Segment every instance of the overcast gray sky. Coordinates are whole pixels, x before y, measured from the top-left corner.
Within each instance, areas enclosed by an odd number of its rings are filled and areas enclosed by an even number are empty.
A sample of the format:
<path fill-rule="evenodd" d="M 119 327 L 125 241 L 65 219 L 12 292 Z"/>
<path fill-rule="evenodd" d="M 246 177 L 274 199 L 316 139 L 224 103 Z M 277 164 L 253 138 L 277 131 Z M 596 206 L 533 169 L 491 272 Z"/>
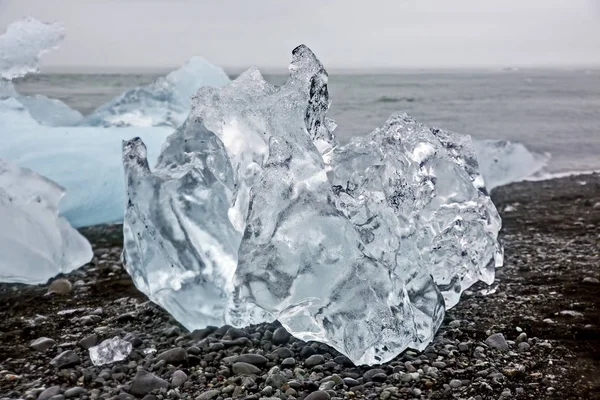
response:
<path fill-rule="evenodd" d="M 32 16 L 44 21 L 61 21 L 65 25 L 67 36 L 61 48 L 44 57 L 44 66 L 138 66 L 155 67 L 179 65 L 192 55 L 201 55 L 216 64 L 226 67 L 286 67 L 292 48 L 301 43 L 308 44 L 328 68 L 377 68 L 527 66 L 600 66 L 600 0 L 242 0 L 0 0 L 0 32 L 11 22 L 23 16 Z"/>

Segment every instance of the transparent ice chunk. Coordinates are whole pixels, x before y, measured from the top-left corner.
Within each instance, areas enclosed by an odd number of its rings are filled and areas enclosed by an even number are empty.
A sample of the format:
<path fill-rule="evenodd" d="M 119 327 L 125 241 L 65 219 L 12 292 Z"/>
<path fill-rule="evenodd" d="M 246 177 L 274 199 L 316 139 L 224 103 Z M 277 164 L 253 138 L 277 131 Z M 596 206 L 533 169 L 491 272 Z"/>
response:
<path fill-rule="evenodd" d="M 132 344 L 128 341 L 124 340 L 117 336 L 113 337 L 113 338 L 104 340 L 98 345 L 89 348 L 89 353 L 92 363 L 96 366 L 100 366 L 116 362 L 125 360 L 132 351 Z"/>
<path fill-rule="evenodd" d="M 257 70 L 249 70 L 223 89 L 201 88 L 193 101 L 193 109 L 186 123 L 169 138 L 154 171 L 149 170 L 144 143 L 139 138 L 124 143 L 123 159 L 128 190 L 128 202 L 124 228 L 125 238 L 124 261 L 137 286 L 189 329 L 225 322 L 238 326 L 278 319 L 296 337 L 328 343 L 360 365 L 389 361 L 407 347 L 424 348 L 440 326 L 446 308 L 455 305 L 461 293 L 478 280 L 492 282 L 495 268 L 502 264 L 502 252 L 497 240 L 500 218 L 485 189 L 470 138 L 423 126 L 405 115 L 395 115 L 365 138 L 357 138 L 345 146 L 337 147 L 333 131 L 336 124 L 326 118 L 329 101 L 326 70 L 306 45 L 294 49 L 289 79 L 281 88 L 268 84 Z"/>

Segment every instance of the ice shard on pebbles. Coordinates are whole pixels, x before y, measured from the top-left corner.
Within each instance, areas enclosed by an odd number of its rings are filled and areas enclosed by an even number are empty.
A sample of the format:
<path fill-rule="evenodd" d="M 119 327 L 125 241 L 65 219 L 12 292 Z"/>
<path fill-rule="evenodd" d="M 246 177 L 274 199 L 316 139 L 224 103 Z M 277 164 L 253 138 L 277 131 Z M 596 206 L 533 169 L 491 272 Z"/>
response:
<path fill-rule="evenodd" d="M 143 142 L 138 138 L 125 143 L 123 156 L 128 196 L 124 230 L 124 261 L 137 286 L 190 330 L 224 322 L 240 326 L 277 319 L 297 338 L 328 343 L 358 364 L 374 364 L 390 360 L 408 347 L 423 349 L 441 325 L 445 309 L 456 304 L 462 292 L 478 280 L 492 283 L 495 267 L 502 265 L 502 250 L 497 240 L 500 218 L 485 189 L 469 137 L 429 128 L 404 115 L 395 115 L 365 138 L 358 138 L 339 148 L 333 133 L 336 124 L 325 117 L 329 106 L 326 70 L 306 45 L 294 48 L 289 80 L 281 88 L 268 84 L 257 70 L 251 69 L 223 88 L 201 88 L 194 100 L 191 114 L 185 124 L 169 137 L 155 169 L 150 171 Z"/>
<path fill-rule="evenodd" d="M 67 273 L 90 261 L 93 255 L 91 247 L 87 240 L 71 227 L 66 220 L 58 215 L 58 204 L 65 191 L 53 182 L 29 170 L 18 167 L 0 159 L 0 282 L 44 283 L 50 278 L 60 273 Z"/>
<path fill-rule="evenodd" d="M 90 359 L 95 366 L 100 366 L 124 360 L 131 352 L 133 347 L 131 343 L 116 336 L 105 340 L 98 345 L 89 348 Z"/>

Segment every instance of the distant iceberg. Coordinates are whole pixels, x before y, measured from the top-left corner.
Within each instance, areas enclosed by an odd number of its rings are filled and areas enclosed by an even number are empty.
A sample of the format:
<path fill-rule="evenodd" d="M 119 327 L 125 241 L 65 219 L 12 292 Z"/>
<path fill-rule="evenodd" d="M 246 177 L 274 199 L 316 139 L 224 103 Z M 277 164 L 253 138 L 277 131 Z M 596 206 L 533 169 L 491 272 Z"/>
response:
<path fill-rule="evenodd" d="M 488 191 L 500 186 L 513 182 L 520 181 L 526 178 L 530 177 L 539 172 L 547 165 L 551 157 L 549 153 L 544 154 L 533 152 L 528 149 L 521 143 L 501 140 L 474 140 L 473 144 L 479 163 L 481 173 L 484 177 L 485 185 Z"/>
<path fill-rule="evenodd" d="M 191 58 L 180 68 L 146 86 L 137 87 L 129 90 L 100 107 L 84 119 L 82 125 L 109 127 L 140 126 L 168 126 L 174 128 L 179 127 L 188 116 L 191 104 L 191 98 L 201 86 L 221 87 L 229 83 L 230 79 L 223 70 L 200 57 L 196 56 Z"/>

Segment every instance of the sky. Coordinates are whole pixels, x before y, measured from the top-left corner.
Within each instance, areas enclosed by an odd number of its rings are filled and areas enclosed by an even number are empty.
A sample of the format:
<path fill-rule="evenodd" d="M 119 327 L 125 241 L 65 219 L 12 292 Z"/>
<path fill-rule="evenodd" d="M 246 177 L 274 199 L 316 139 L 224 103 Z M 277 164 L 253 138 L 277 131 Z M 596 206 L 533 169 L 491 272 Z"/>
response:
<path fill-rule="evenodd" d="M 274 0 L 0 0 L 0 31 L 4 31 L 9 23 L 24 16 L 31 16 L 46 22 L 60 21 L 64 24 L 67 36 L 60 48 L 44 57 L 43 67 L 137 67 L 156 68 L 177 66 L 193 55 L 199 55 L 225 68 L 244 68 L 250 66 L 275 68 L 288 66 L 292 48 L 301 43 L 307 44 L 330 69 L 527 67 L 600 67 L 600 0 L 304 0 L 300 1 Z"/>

